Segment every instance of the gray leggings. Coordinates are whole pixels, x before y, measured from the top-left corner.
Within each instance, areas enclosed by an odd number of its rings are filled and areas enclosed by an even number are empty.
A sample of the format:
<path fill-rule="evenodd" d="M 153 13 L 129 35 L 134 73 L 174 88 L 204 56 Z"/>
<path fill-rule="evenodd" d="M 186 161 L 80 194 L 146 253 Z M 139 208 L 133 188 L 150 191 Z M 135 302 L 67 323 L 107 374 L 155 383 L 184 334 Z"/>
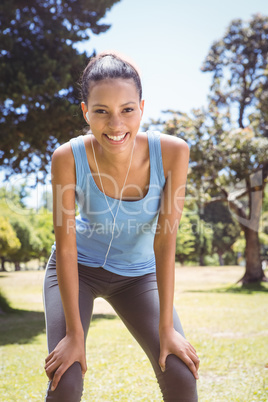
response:
<path fill-rule="evenodd" d="M 146 353 L 152 365 L 162 393 L 164 401 L 197 402 L 196 380 L 186 365 L 175 355 L 168 355 L 166 362 L 166 369 L 163 374 L 158 364 L 159 354 L 159 334 L 158 330 L 159 316 L 159 299 L 155 274 L 149 274 L 139 277 L 127 277 L 114 274 L 101 268 L 92 268 L 78 264 L 79 276 L 79 301 L 81 318 L 86 338 L 92 314 L 94 299 L 98 297 L 102 297 L 109 302 L 128 329 Z M 44 296 L 47 332 L 49 354 L 65 335 L 65 321 L 57 279 L 56 270 L 56 259 L 55 252 L 51 255 L 47 266 L 44 284 Z M 76 362 L 63 375 L 55 391 L 50 390 L 51 382 L 47 390 L 46 401 L 63 402 L 80 402 L 83 389 L 83 383 L 80 363 Z M 174 326 L 177 331 L 184 335 L 179 318 L 174 309 Z"/>

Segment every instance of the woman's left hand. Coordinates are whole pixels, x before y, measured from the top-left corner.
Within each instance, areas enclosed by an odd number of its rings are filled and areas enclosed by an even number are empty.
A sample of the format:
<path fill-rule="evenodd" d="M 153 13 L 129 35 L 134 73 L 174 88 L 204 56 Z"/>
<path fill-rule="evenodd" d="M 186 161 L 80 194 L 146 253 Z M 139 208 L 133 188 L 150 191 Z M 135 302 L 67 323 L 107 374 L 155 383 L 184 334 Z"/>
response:
<path fill-rule="evenodd" d="M 196 351 L 192 345 L 179 333 L 173 328 L 169 328 L 159 331 L 160 339 L 160 349 L 159 364 L 162 371 L 165 371 L 165 365 L 166 359 L 168 355 L 173 354 L 180 358 L 188 367 L 193 374 L 196 379 L 198 379 L 199 359 L 197 355 Z"/>

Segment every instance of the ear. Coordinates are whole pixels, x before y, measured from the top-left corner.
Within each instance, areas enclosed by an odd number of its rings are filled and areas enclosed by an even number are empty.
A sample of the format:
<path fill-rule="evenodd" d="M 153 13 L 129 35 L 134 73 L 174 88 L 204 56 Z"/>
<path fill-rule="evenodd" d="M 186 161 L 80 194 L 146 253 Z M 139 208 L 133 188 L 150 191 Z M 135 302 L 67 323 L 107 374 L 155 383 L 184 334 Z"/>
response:
<path fill-rule="evenodd" d="M 85 102 L 81 102 L 81 106 L 84 118 L 87 123 L 88 125 L 89 123 L 88 110 L 86 105 Z"/>
<path fill-rule="evenodd" d="M 144 100 L 141 100 L 140 105 L 140 111 L 141 119 L 142 119 L 144 108 Z"/>

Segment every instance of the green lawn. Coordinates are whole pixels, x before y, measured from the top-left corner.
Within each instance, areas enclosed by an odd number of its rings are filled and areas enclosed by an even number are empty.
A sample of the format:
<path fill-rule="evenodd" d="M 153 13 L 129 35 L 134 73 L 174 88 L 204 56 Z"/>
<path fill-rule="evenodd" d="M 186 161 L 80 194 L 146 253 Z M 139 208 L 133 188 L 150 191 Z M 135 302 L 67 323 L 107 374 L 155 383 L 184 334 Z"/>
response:
<path fill-rule="evenodd" d="M 243 268 L 237 267 L 189 267 L 176 269 L 176 283 L 175 304 L 188 338 L 196 348 L 201 359 L 200 378 L 198 382 L 199 398 L 200 402 L 263 402 L 268 400 L 268 283 L 259 288 L 241 289 L 239 285 L 232 285 L 242 276 Z M 47 352 L 42 300 L 42 283 L 44 271 L 26 271 L 24 272 L 0 273 L 0 288 L 8 298 L 13 308 L 20 310 L 7 314 L 0 314 L 1 382 L 0 388 L 1 402 L 43 401 L 47 382 L 43 367 Z M 98 300 L 87 342 L 87 357 L 88 371 L 86 375 L 83 402 L 124 401 L 162 401 L 151 367 L 142 351 L 107 304 Z"/>

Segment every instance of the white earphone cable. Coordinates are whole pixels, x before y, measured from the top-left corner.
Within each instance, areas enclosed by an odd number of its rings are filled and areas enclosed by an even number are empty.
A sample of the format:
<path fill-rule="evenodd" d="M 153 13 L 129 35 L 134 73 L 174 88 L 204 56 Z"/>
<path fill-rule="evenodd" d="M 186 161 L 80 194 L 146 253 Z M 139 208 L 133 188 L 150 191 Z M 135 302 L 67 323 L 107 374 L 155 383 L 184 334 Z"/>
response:
<path fill-rule="evenodd" d="M 94 159 L 96 166 L 101 186 L 103 195 L 104 195 L 107 205 L 111 214 L 113 218 L 112 234 L 110 242 L 102 266 L 103 268 L 106 263 L 111 246 L 112 242 L 114 238 L 115 224 L 119 209 L 121 204 L 123 191 L 128 177 L 132 161 L 134 150 L 136 139 L 136 137 L 134 141 L 130 159 L 130 161 L 126 175 L 123 186 L 120 192 L 120 196 L 119 201 L 117 208 L 116 213 L 114 214 L 110 206 L 105 192 L 100 173 L 97 161 L 94 147 L 93 142 L 93 134 L 91 138 L 91 142 L 93 153 Z"/>

